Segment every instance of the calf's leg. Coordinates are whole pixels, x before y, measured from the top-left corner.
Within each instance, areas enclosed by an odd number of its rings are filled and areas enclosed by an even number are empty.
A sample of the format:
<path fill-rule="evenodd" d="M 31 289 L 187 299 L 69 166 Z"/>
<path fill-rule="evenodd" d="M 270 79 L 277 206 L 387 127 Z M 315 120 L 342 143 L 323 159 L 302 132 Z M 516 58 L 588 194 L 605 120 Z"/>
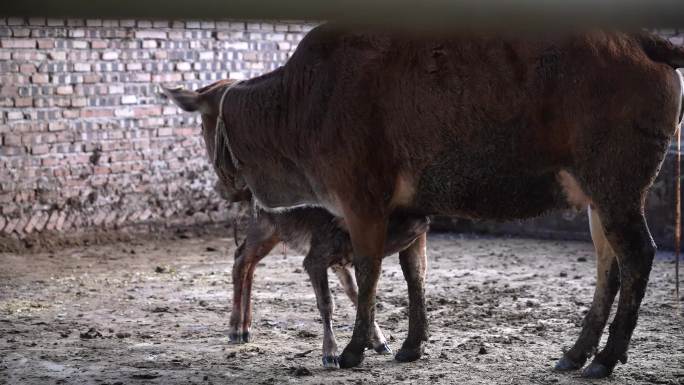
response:
<path fill-rule="evenodd" d="M 249 232 L 248 236 L 239 247 L 236 252 L 232 273 L 233 277 L 233 303 L 230 321 L 230 341 L 234 343 L 247 343 L 250 339 L 250 331 L 252 315 L 251 292 L 254 272 L 258 262 L 266 256 L 280 241 L 276 235 L 272 235 L 264 239 L 251 237 Z"/>
<path fill-rule="evenodd" d="M 363 218 L 356 215 L 351 210 L 345 210 L 345 220 L 348 226 L 355 254 L 354 259 L 355 273 L 359 290 L 356 320 L 351 340 L 340 355 L 340 366 L 344 368 L 358 366 L 363 360 L 363 353 L 370 339 L 375 313 L 375 294 L 380 272 L 385 238 L 387 230 L 387 218 Z"/>
<path fill-rule="evenodd" d="M 579 337 L 571 349 L 565 353 L 555 366 L 556 370 L 563 371 L 579 369 L 584 365 L 588 357 L 595 352 L 610 312 L 614 299 L 619 288 L 619 270 L 615 252 L 608 241 L 597 210 L 592 210 L 590 205 L 588 211 L 590 222 L 590 230 L 597 257 L 597 275 L 595 292 L 591 307 L 584 319 L 582 330 Z"/>
<path fill-rule="evenodd" d="M 231 343 L 242 343 L 242 323 L 243 319 L 242 306 L 242 289 L 247 273 L 247 267 L 250 263 L 245 259 L 249 258 L 245 250 L 246 241 L 243 241 L 239 246 L 235 253 L 234 263 L 232 268 L 233 288 L 233 298 L 231 315 L 229 325 L 230 325 L 229 338 Z"/>
<path fill-rule="evenodd" d="M 337 343 L 332 326 L 332 315 L 334 311 L 334 301 L 330 291 L 327 270 L 327 260 L 321 255 L 317 255 L 313 246 L 305 258 L 304 263 L 304 267 L 308 274 L 316 296 L 317 305 L 322 319 L 324 336 L 323 337 L 323 366 L 327 368 L 339 368 L 339 363 L 337 353 Z"/>
<path fill-rule="evenodd" d="M 405 362 L 415 361 L 423 355 L 423 342 L 428 340 L 428 327 L 425 301 L 424 288 L 427 266 L 426 243 L 426 234 L 424 233 L 406 249 L 399 253 L 400 262 L 403 274 L 407 283 L 409 298 L 409 326 L 408 335 L 401 348 L 394 358 L 398 361 Z"/>
<path fill-rule="evenodd" d="M 346 294 L 356 308 L 357 307 L 358 291 L 355 279 L 350 267 L 339 265 L 335 265 L 331 267 L 336 274 Z M 393 353 L 376 321 L 373 321 L 373 329 L 371 337 L 371 346 L 378 354 L 389 354 Z"/>

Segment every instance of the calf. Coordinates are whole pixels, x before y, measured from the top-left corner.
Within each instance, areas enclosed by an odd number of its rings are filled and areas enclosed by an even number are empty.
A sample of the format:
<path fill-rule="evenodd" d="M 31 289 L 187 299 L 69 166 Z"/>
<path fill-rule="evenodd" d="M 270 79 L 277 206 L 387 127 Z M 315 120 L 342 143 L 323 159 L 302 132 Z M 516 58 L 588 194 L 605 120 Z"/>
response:
<path fill-rule="evenodd" d="M 590 207 L 591 229 L 598 253 L 598 273 L 594 300 L 577 341 L 556 366 L 560 370 L 580 369 L 596 349 L 616 294 L 620 291 L 617 311 L 606 344 L 582 373 L 589 377 L 607 377 L 626 355 L 656 250 L 644 218 L 644 200 L 661 164 L 678 121 L 681 99 L 680 81 L 673 68 L 684 65 L 684 50 L 648 33 L 601 31 L 559 33 L 542 37 L 520 37 L 489 34 L 415 34 L 356 29 L 327 24 L 309 31 L 285 66 L 254 79 L 200 93 L 187 92 L 196 101 L 192 107 L 202 112 L 204 125 L 217 126 L 217 149 L 213 160 L 223 165 L 235 191 L 248 186 L 259 206 L 268 211 L 281 211 L 295 207 L 319 206 L 344 219 L 353 245 L 355 272 L 359 288 L 356 321 L 353 336 L 339 358 L 341 367 L 358 366 L 371 335 L 374 318 L 374 297 L 391 213 L 439 214 L 481 219 L 504 220 L 534 217 L 558 208 Z M 421 339 L 401 346 L 418 353 Z M 415 359 L 418 355 L 398 355 L 397 359 Z"/>
<path fill-rule="evenodd" d="M 337 344 L 332 327 L 332 316 L 334 304 L 328 284 L 328 266 L 333 269 L 350 300 L 356 305 L 357 291 L 355 279 L 351 271 L 352 248 L 348 233 L 342 228 L 336 219 L 325 210 L 313 208 L 303 208 L 276 214 L 261 211 L 250 221 L 246 238 L 236 250 L 233 271 L 233 306 L 230 323 L 231 329 L 230 340 L 239 343 L 249 341 L 252 310 L 251 305 L 251 290 L 254 271 L 259 261 L 267 255 L 277 244 L 282 242 L 305 254 L 304 266 L 314 290 L 323 325 L 323 365 L 328 368 L 338 368 Z M 385 256 L 399 252 L 400 261 L 412 295 L 423 305 L 423 286 L 426 266 L 425 239 L 428 223 L 426 217 L 407 220 L 403 218 L 392 218 L 388 230 L 388 237 L 385 246 Z M 392 353 L 379 327 L 374 323 L 370 346 L 378 353 Z M 424 334 L 419 337 L 424 340 L 428 336 Z M 422 323 L 427 321 L 422 317 Z"/>

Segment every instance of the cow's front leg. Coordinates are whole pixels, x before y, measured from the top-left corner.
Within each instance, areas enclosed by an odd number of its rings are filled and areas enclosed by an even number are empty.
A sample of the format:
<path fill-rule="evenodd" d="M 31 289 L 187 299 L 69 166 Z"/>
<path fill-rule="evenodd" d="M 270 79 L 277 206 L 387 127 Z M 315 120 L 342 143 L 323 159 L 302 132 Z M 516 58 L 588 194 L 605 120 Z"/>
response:
<path fill-rule="evenodd" d="M 355 272 L 359 290 L 355 325 L 351 341 L 345 348 L 340 358 L 340 367 L 347 368 L 357 366 L 363 361 L 363 353 L 370 340 L 371 334 L 373 329 L 375 312 L 375 294 L 380 273 L 384 244 L 387 228 L 387 219 L 362 220 L 361 218 L 345 213 L 345 219 L 348 226 L 355 254 L 354 258 Z"/>
<path fill-rule="evenodd" d="M 428 341 L 428 325 L 425 302 L 424 288 L 427 265 L 426 242 L 426 232 L 419 237 L 410 246 L 399 254 L 401 267 L 408 287 L 409 301 L 409 326 L 408 335 L 400 350 L 395 357 L 396 360 L 402 362 L 408 362 L 417 360 L 422 356 L 424 347 L 423 342 Z"/>
<path fill-rule="evenodd" d="M 554 368 L 559 371 L 566 371 L 580 369 L 595 351 L 610 313 L 613 302 L 619 288 L 619 269 L 615 253 L 607 239 L 597 210 L 588 207 L 588 214 L 590 221 L 590 230 L 597 257 L 597 274 L 595 291 L 591 307 L 585 317 L 580 335 L 571 349 L 565 353 Z"/>
<path fill-rule="evenodd" d="M 357 299 L 358 301 L 358 290 L 354 275 L 350 267 L 341 265 L 333 265 L 332 268 L 336 274 L 346 294 L 353 304 L 355 308 L 358 306 Z M 391 354 L 392 352 L 382 331 L 375 320 L 373 324 L 373 330 L 371 338 L 371 347 L 379 354 Z"/>

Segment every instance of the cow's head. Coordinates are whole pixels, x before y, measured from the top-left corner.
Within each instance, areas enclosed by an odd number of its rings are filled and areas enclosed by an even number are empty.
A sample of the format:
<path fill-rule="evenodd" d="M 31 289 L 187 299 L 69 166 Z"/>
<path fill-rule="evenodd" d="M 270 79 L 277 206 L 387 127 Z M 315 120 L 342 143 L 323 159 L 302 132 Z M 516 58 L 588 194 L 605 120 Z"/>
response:
<path fill-rule="evenodd" d="M 222 80 L 194 91 L 178 87 L 172 88 L 161 86 L 163 93 L 184 111 L 201 113 L 202 127 L 202 132 L 208 155 L 219 177 L 216 189 L 223 198 L 231 202 L 247 201 L 251 199 L 251 193 L 237 173 L 230 158 L 230 154 L 228 148 L 216 149 L 216 132 L 220 101 L 223 93 L 234 81 L 230 80 Z M 223 158 L 218 162 L 214 161 L 215 154 Z"/>

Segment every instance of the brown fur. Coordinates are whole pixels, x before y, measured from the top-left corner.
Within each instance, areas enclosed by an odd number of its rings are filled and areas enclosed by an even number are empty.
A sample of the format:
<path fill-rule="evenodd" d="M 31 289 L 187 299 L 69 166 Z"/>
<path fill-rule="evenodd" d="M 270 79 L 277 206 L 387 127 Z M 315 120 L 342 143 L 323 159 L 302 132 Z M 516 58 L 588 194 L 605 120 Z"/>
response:
<path fill-rule="evenodd" d="M 465 35 L 445 36 L 412 36 L 373 31 L 356 31 L 328 24 L 310 31 L 285 67 L 233 87 L 224 102 L 225 137 L 236 157 L 235 171 L 266 210 L 306 205 L 321 206 L 344 219 L 351 233 L 359 291 L 357 319 L 352 339 L 340 358 L 342 367 L 359 365 L 374 322 L 374 298 L 389 215 L 394 212 L 449 215 L 498 220 L 533 217 L 568 205 L 557 176 L 563 170 L 574 178 L 583 195 L 594 205 L 607 238 L 619 261 L 620 295 L 617 313 L 606 345 L 583 374 L 599 378 L 610 374 L 618 360 L 624 360 L 648 278 L 655 249 L 642 213 L 645 194 L 655 178 L 675 128 L 681 103 L 680 83 L 672 68 L 684 61 L 684 51 L 648 34 L 595 31 L 533 39 L 508 36 Z M 579 347 L 582 366 L 596 340 Z M 216 103 L 220 91 L 205 95 Z M 413 184 L 397 186 L 399 176 Z"/>

